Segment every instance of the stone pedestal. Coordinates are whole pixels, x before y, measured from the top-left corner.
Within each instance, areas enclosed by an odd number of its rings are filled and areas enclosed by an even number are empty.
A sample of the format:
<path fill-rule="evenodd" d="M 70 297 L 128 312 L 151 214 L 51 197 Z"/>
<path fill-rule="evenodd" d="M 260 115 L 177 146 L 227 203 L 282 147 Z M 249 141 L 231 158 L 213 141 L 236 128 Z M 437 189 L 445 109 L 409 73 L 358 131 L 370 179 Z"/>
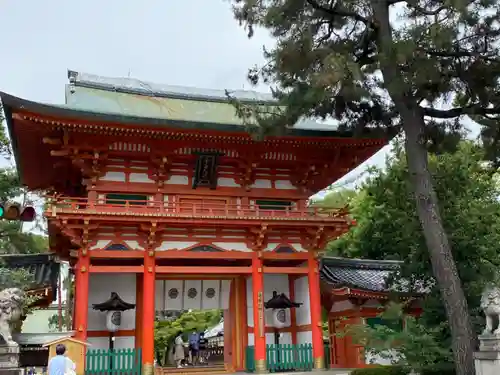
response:
<path fill-rule="evenodd" d="M 490 335 L 483 335 L 479 336 L 480 343 L 479 352 L 474 353 L 476 374 L 479 375 L 493 375 L 500 374 L 500 335 L 488 334 Z"/>
<path fill-rule="evenodd" d="M 15 345 L 0 345 L 0 374 L 11 375 L 16 375 L 21 374 L 21 370 L 19 368 L 19 352 L 20 354 L 19 346 Z"/>

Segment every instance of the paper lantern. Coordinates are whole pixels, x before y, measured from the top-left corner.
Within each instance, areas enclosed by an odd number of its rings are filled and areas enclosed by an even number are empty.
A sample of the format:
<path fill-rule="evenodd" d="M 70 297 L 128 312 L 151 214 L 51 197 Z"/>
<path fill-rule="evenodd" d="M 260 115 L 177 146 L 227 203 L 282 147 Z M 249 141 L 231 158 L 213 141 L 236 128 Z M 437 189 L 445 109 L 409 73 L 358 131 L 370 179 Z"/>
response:
<path fill-rule="evenodd" d="M 108 311 L 106 315 L 106 326 L 109 332 L 114 332 L 118 331 L 121 324 L 122 312 L 120 311 Z"/>

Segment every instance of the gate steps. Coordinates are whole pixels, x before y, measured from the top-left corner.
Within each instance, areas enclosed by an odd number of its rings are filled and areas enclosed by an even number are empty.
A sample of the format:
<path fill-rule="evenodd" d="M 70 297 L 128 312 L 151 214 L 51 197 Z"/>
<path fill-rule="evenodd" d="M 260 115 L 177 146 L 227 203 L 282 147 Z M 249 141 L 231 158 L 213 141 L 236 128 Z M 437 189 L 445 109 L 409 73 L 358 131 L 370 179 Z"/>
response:
<path fill-rule="evenodd" d="M 155 375 L 209 375 L 226 374 L 231 372 L 223 366 L 207 366 L 205 367 L 186 367 L 182 368 L 168 367 L 159 367 L 155 369 Z"/>

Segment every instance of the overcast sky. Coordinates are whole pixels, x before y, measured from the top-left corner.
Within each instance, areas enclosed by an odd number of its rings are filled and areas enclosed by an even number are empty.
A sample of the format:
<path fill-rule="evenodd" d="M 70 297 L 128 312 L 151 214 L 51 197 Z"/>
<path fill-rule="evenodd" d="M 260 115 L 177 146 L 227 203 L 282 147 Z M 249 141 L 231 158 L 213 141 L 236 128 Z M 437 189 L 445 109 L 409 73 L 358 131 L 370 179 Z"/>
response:
<path fill-rule="evenodd" d="M 66 0 L 25 1 L 3 0 L 0 15 L 0 33 L 2 37 L 2 57 L 0 61 L 0 90 L 27 99 L 59 104 L 64 103 L 64 86 L 67 82 L 67 69 L 108 76 L 129 76 L 146 81 L 168 84 L 220 89 L 251 89 L 246 80 L 247 68 L 263 62 L 262 45 L 272 46 L 273 41 L 265 32 L 259 31 L 249 40 L 244 29 L 234 20 L 227 0 L 105 0 L 70 1 Z M 383 164 L 386 152 L 381 152 L 371 160 L 369 164 Z M 345 177 L 349 180 L 366 169 L 366 163 Z"/>

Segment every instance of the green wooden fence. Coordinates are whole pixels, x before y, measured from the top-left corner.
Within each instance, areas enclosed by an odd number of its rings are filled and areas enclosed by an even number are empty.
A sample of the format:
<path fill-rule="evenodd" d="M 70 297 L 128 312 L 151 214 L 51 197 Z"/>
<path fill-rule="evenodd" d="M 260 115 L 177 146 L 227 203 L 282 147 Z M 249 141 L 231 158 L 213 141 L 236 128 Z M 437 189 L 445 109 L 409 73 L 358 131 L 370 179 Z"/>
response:
<path fill-rule="evenodd" d="M 112 350 L 96 349 L 89 349 L 86 354 L 85 375 L 141 375 L 141 349 L 116 349 Z"/>
<path fill-rule="evenodd" d="M 295 370 L 306 371 L 311 371 L 314 366 L 311 344 L 300 344 L 296 345 L 286 344 L 274 344 L 270 345 L 266 345 L 266 360 L 267 370 L 270 372 L 291 371 Z M 255 372 L 255 365 L 254 346 L 248 346 L 246 349 L 246 354 L 245 359 L 247 372 Z"/>
<path fill-rule="evenodd" d="M 255 371 L 255 355 L 254 346 L 247 346 L 245 352 L 245 368 L 246 372 L 250 372 L 250 373 Z"/>
<path fill-rule="evenodd" d="M 331 353 L 330 344 L 328 343 L 324 343 L 324 358 L 325 364 L 324 362 L 325 368 L 325 369 L 329 369 L 331 366 Z"/>

